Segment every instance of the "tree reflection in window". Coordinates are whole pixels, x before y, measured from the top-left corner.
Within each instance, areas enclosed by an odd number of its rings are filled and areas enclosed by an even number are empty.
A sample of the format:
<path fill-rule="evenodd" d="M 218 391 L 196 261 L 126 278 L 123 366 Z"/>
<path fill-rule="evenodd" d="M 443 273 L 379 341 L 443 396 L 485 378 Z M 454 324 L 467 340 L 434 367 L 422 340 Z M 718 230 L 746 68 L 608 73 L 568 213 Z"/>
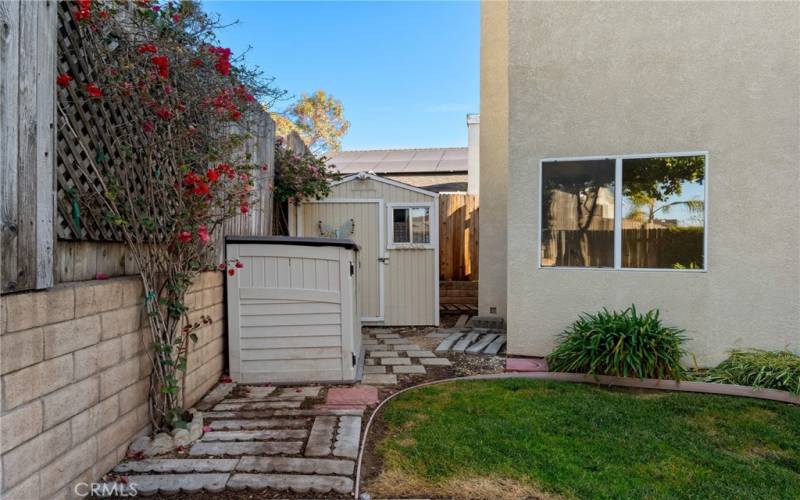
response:
<path fill-rule="evenodd" d="M 704 265 L 705 190 L 705 156 L 675 156 L 670 157 L 624 159 L 622 163 L 623 218 L 622 223 L 622 267 L 634 268 L 702 269 Z"/>

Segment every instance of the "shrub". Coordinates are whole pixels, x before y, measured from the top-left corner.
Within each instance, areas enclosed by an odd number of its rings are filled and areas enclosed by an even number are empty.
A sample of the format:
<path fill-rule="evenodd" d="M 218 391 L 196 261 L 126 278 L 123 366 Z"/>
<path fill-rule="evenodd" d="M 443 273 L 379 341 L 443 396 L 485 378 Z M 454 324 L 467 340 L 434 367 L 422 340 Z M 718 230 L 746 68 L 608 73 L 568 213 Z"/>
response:
<path fill-rule="evenodd" d="M 753 386 L 757 388 L 767 388 L 785 390 L 800 395 L 800 356 L 788 351 L 767 351 L 755 350 L 733 351 L 728 359 L 707 373 L 705 381 Z"/>
<path fill-rule="evenodd" d="M 686 338 L 681 330 L 663 325 L 656 309 L 640 315 L 633 306 L 621 312 L 604 310 L 594 314 L 584 314 L 559 336 L 559 344 L 547 359 L 550 370 L 555 371 L 649 378 L 682 380 L 686 373 L 680 361 L 685 352 L 681 347 Z"/>

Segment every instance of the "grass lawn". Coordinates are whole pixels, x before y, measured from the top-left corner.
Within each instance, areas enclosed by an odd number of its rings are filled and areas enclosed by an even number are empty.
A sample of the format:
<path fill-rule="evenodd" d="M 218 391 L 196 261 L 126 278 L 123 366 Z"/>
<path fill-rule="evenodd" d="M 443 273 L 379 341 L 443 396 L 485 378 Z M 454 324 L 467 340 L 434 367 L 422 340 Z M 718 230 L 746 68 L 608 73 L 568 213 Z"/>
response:
<path fill-rule="evenodd" d="M 515 379 L 509 380 L 456 382 L 419 389 L 403 394 L 388 404 L 383 416 L 386 434 L 377 447 L 377 459 L 383 462 L 382 473 L 366 482 L 365 490 L 375 495 L 467 497 L 620 498 L 696 498 L 753 499 L 800 498 L 800 407 L 750 399 L 698 394 L 610 389 L 588 385 Z"/>

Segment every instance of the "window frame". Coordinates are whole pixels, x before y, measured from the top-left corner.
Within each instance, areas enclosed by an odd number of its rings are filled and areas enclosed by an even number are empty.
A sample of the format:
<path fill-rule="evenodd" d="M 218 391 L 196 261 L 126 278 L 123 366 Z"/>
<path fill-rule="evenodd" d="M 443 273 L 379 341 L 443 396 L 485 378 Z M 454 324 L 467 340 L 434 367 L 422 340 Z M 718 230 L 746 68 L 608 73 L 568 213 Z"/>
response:
<path fill-rule="evenodd" d="M 386 203 L 388 227 L 387 236 L 387 249 L 393 250 L 406 249 L 435 249 L 434 238 L 438 238 L 437 223 L 434 213 L 432 202 L 399 202 L 397 203 Z M 430 226 L 429 231 L 429 243 L 398 242 L 394 242 L 394 209 L 412 209 L 414 208 L 427 208 Z M 409 237 L 413 241 L 412 224 L 409 220 Z"/>
<path fill-rule="evenodd" d="M 619 272 L 668 272 L 691 273 L 707 273 L 709 268 L 708 242 L 709 222 L 708 218 L 709 208 L 709 151 L 683 151 L 677 152 L 629 154 L 564 157 L 546 157 L 539 160 L 538 185 L 538 236 L 536 246 L 537 255 L 536 259 L 537 269 L 549 271 L 568 270 Z M 703 191 L 704 195 L 703 234 L 703 267 L 698 269 L 646 268 L 630 268 L 622 267 L 622 203 L 623 199 L 622 170 L 622 160 L 649 158 L 680 157 L 686 156 L 704 156 Z M 575 161 L 593 161 L 596 160 L 615 160 L 614 195 L 614 267 L 542 266 L 542 241 L 543 223 L 542 219 L 543 211 L 541 205 L 543 197 L 543 163 Z"/>

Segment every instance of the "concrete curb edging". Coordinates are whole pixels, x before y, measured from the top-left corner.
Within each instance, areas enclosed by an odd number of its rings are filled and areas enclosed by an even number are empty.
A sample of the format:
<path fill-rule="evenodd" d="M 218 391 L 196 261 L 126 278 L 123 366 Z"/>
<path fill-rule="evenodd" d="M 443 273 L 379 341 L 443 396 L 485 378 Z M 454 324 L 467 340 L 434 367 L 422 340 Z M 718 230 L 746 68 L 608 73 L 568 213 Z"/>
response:
<path fill-rule="evenodd" d="M 361 445 L 356 466 L 354 497 L 358 498 L 360 494 L 362 460 L 369 432 L 373 421 L 384 405 L 396 397 L 408 391 L 438 384 L 468 380 L 483 380 L 512 379 L 517 378 L 579 383 L 659 390 L 700 393 L 744 397 L 781 402 L 800 405 L 800 395 L 795 395 L 787 391 L 772 389 L 759 389 L 747 386 L 717 383 L 646 379 L 600 375 L 590 375 L 575 373 L 551 372 L 517 372 L 467 376 L 432 381 L 405 388 L 391 395 L 379 403 L 370 416 L 363 433 Z"/>

